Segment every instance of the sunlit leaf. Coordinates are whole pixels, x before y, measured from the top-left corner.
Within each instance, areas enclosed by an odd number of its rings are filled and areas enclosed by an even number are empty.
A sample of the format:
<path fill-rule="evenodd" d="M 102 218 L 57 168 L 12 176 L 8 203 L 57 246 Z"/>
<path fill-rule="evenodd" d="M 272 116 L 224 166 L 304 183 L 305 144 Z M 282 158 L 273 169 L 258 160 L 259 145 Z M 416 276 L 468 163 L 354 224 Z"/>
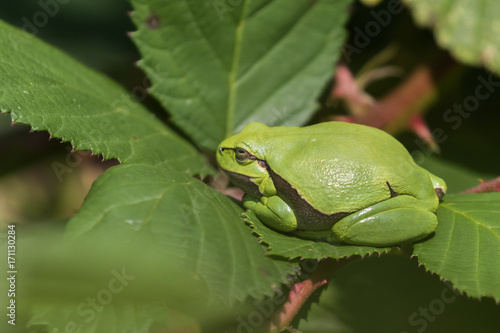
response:
<path fill-rule="evenodd" d="M 344 37 L 343 26 L 347 17 L 346 7 L 350 1 L 308 0 L 247 0 L 243 1 L 163 0 L 131 0 L 135 10 L 131 17 L 138 28 L 131 36 L 144 57 L 139 63 L 152 81 L 151 93 L 164 105 L 173 116 L 173 121 L 201 146 L 213 150 L 226 137 L 239 131 L 249 122 L 258 121 L 271 125 L 300 125 L 305 123 L 316 109 L 316 99 L 325 85 L 333 76 L 335 63 Z"/>
<path fill-rule="evenodd" d="M 96 181 L 83 206 L 77 215 L 69 222 L 68 231 L 70 237 L 77 239 L 89 239 L 105 242 L 109 237 L 121 240 L 125 243 L 132 241 L 154 246 L 159 256 L 163 256 L 177 262 L 180 269 L 192 273 L 195 278 L 201 280 L 207 287 L 209 297 L 213 300 L 229 304 L 243 300 L 249 295 L 258 298 L 273 294 L 271 285 L 287 281 L 287 275 L 293 273 L 295 265 L 287 261 L 273 260 L 265 256 L 266 249 L 259 244 L 241 220 L 241 208 L 225 196 L 183 173 L 159 167 L 132 164 L 134 165 L 113 167 Z"/>
<path fill-rule="evenodd" d="M 70 141 L 76 150 L 90 150 L 97 154 L 103 154 L 105 158 L 116 158 L 124 163 L 139 162 L 156 165 L 167 164 L 191 174 L 205 174 L 211 171 L 201 154 L 133 99 L 131 95 L 116 83 L 86 67 L 53 47 L 22 31 L 0 21 L 0 48 L 4 51 L 0 52 L 0 111 L 9 112 L 14 122 L 31 126 L 33 130 L 46 130 L 54 137 L 66 141 Z"/>
<path fill-rule="evenodd" d="M 499 23 L 498 14 L 500 10 L 500 1 L 478 0 L 474 1 L 466 0 L 404 0 L 410 7 L 417 22 L 421 25 L 433 28 L 438 42 L 442 46 L 448 49 L 461 61 L 469 64 L 478 65 L 483 64 L 495 73 L 500 73 L 500 36 L 498 32 Z"/>
<path fill-rule="evenodd" d="M 414 255 L 418 257 L 419 262 L 429 270 L 440 275 L 444 279 L 448 280 L 453 283 L 454 287 L 474 297 L 488 296 L 500 301 L 500 193 L 485 193 L 483 194 L 467 194 L 447 195 L 437 211 L 439 223 L 433 238 L 415 245 Z"/>

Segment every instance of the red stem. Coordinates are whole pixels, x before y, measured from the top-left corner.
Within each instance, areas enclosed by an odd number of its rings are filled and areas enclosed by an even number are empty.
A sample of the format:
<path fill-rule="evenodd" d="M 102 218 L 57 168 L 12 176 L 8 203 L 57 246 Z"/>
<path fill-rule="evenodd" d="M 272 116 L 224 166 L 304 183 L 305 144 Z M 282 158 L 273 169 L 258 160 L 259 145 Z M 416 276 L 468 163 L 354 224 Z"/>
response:
<path fill-rule="evenodd" d="M 310 277 L 303 281 L 293 285 L 289 293 L 288 299 L 278 311 L 273 314 L 268 323 L 268 332 L 275 333 L 285 330 L 303 305 L 312 294 L 315 291 L 320 287 L 328 283 L 328 281 L 336 271 L 352 260 L 350 259 L 335 260 L 333 259 L 329 258 L 320 262 L 317 269 Z"/>
<path fill-rule="evenodd" d="M 498 177 L 494 179 L 489 181 L 483 181 L 478 185 L 467 190 L 460 192 L 463 193 L 476 193 L 495 192 L 500 192 L 500 177 Z"/>

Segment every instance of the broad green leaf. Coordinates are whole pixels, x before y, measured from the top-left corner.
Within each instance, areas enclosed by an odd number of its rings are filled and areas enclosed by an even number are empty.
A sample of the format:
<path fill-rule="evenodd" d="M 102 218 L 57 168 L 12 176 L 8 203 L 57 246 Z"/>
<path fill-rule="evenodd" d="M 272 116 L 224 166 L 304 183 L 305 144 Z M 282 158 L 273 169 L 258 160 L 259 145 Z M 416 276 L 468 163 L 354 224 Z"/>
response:
<path fill-rule="evenodd" d="M 100 290 L 108 290 L 112 293 L 105 292 L 112 300 L 114 304 L 132 302 L 152 302 L 160 300 L 170 306 L 180 308 L 188 306 L 194 310 L 193 301 L 203 303 L 204 295 L 196 289 L 197 283 L 186 273 L 175 267 L 179 264 L 168 258 L 157 256 L 157 250 L 152 246 L 135 242 L 129 242 L 124 247 L 121 238 L 108 237 L 105 242 L 86 241 L 81 243 L 74 240 L 66 242 L 46 223 L 43 228 L 28 228 L 17 227 L 17 249 L 16 256 L 23 273 L 18 275 L 19 283 L 23 285 L 17 296 L 24 307 L 33 303 L 44 303 L 61 304 L 86 302 L 89 297 L 97 298 Z M 0 245 L 5 246 L 6 239 L 0 241 Z"/>
<path fill-rule="evenodd" d="M 303 258 L 320 259 L 328 257 L 336 259 L 350 257 L 356 255 L 364 256 L 376 253 L 380 254 L 389 251 L 391 248 L 381 248 L 366 246 L 360 246 L 333 244 L 322 242 L 303 239 L 291 235 L 287 235 L 274 231 L 260 222 L 253 212 L 246 212 L 244 215 L 246 221 L 252 228 L 262 242 L 269 245 L 269 252 L 270 254 L 292 259 L 295 258 Z"/>
<path fill-rule="evenodd" d="M 418 259 L 427 269 L 452 282 L 455 288 L 465 292 L 470 296 L 475 297 L 488 296 L 500 301 L 500 193 L 485 193 L 483 194 L 468 194 L 446 195 L 443 202 L 439 207 L 437 212 L 439 223 L 433 238 L 415 245 L 414 252 Z"/>
<path fill-rule="evenodd" d="M 68 56 L 30 35 L 0 21 L 0 48 L 3 50 L 0 55 L 0 110 L 10 113 L 14 123 L 28 124 L 35 130 L 47 130 L 53 136 L 72 143 L 76 150 L 90 150 L 107 158 L 116 158 L 123 163 L 140 162 L 155 165 L 169 165 L 180 170 L 185 170 L 192 174 L 206 174 L 209 170 L 203 157 L 192 146 L 182 139 L 133 99 L 132 95 L 108 78 L 87 68 Z"/>
<path fill-rule="evenodd" d="M 136 164 L 111 168 L 95 182 L 81 209 L 69 223 L 67 232 L 70 238 L 83 238 L 105 242 L 110 238 L 116 238 L 126 243 L 134 241 L 153 246 L 157 251 L 157 255 L 177 261 L 180 268 L 190 273 L 206 285 L 209 297 L 213 300 L 229 304 L 243 300 L 249 295 L 258 298 L 273 294 L 270 285 L 286 282 L 288 274 L 293 273 L 296 266 L 287 261 L 273 260 L 265 256 L 266 249 L 259 244 L 242 221 L 240 215 L 242 209 L 225 196 L 183 173 L 165 168 Z"/>
<path fill-rule="evenodd" d="M 415 19 L 421 25 L 433 28 L 438 42 L 442 47 L 449 49 L 460 60 L 468 64 L 477 65 L 483 64 L 492 71 L 500 74 L 500 36 L 498 32 L 500 21 L 498 14 L 500 10 L 500 2 L 487 0 L 404 0 L 411 8 Z"/>
<path fill-rule="evenodd" d="M 246 0 L 232 1 L 216 0 L 212 1 L 194 0 L 132 0 L 134 11 L 132 18 L 139 30 L 131 35 L 144 58 L 139 63 L 152 81 L 151 93 L 164 105 L 173 116 L 173 121 L 201 146 L 213 150 L 226 137 L 241 130 L 248 122 L 257 121 L 270 125 L 300 125 L 305 123 L 316 109 L 316 99 L 324 86 L 333 76 L 334 68 L 344 36 L 343 26 L 346 20 L 348 0 L 331 1 L 327 0 Z"/>
<path fill-rule="evenodd" d="M 195 318 L 200 324 L 213 322 L 215 318 L 235 318 L 237 312 L 224 307 L 207 307 L 206 287 L 190 274 L 179 270 L 175 258 L 159 255 L 155 242 L 149 245 L 129 241 L 125 247 L 121 239 L 114 237 L 108 237 L 105 242 L 63 242 L 63 229 L 50 224 L 45 223 L 41 226 L 29 226 L 16 225 L 16 267 L 18 272 L 16 282 L 17 286 L 23 286 L 16 291 L 17 328 L 25 326 L 28 320 L 33 331 L 46 331 L 37 326 L 46 326 L 50 331 L 91 333 L 110 332 L 126 332 L 125 327 L 131 332 L 149 332 L 150 324 L 162 319 L 163 325 L 156 323 L 155 327 L 192 326 L 193 322 L 189 317 Z M 0 282 L 0 292 L 7 295 L 9 287 L 9 280 L 3 279 Z M 6 232 L 0 230 L 0 247 L 6 248 L 7 238 Z M 0 332 L 10 332 L 6 325 L 1 321 Z M 0 269 L 7 271 L 7 260 L 0 262 Z"/>

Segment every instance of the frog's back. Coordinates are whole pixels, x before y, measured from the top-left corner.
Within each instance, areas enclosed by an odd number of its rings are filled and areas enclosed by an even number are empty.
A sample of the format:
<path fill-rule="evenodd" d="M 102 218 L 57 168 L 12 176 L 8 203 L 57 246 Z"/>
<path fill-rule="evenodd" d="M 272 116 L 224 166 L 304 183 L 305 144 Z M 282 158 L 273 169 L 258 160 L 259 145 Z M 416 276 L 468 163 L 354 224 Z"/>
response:
<path fill-rule="evenodd" d="M 268 135 L 273 136 L 272 144 L 267 145 L 263 153 L 267 162 L 273 173 L 290 184 L 305 201 L 324 214 L 345 213 L 354 212 L 397 194 L 406 194 L 419 198 L 429 198 L 429 193 L 435 191 L 427 172 L 417 166 L 404 146 L 387 133 L 377 129 L 361 125 L 339 122 L 328 122 L 307 127 L 294 129 L 294 135 L 284 127 L 270 128 Z"/>

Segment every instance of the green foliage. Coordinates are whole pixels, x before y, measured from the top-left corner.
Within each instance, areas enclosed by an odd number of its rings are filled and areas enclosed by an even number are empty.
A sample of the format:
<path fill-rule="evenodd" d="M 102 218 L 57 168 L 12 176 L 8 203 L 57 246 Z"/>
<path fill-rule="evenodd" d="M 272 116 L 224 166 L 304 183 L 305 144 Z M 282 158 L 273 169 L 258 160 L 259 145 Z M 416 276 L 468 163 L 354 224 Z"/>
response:
<path fill-rule="evenodd" d="M 438 43 L 449 50 L 459 59 L 465 63 L 476 65 L 484 65 L 492 71 L 500 74 L 500 37 L 497 32 L 498 20 L 497 14 L 500 9 L 500 3 L 496 1 L 482 0 L 471 2 L 464 0 L 404 0 L 412 9 L 413 15 L 418 23 L 424 26 L 433 27 Z"/>
<path fill-rule="evenodd" d="M 171 325 L 181 324 L 186 320 L 179 311 L 206 321 L 212 316 L 221 317 L 228 309 L 220 305 L 212 309 L 207 309 L 207 293 L 206 286 L 182 269 L 178 258 L 158 255 L 158 244 L 127 239 L 124 247 L 124 240 L 110 236 L 105 242 L 95 239 L 69 237 L 67 242 L 61 242 L 62 234 L 60 228 L 47 227 L 31 229 L 16 228 L 18 236 L 16 259 L 23 264 L 18 267 L 24 273 L 18 275 L 17 285 L 16 300 L 18 304 L 34 304 L 33 309 L 28 309 L 24 306 L 19 306 L 19 310 L 30 310 L 32 314 L 29 319 L 30 326 L 41 329 L 46 326 L 51 330 L 93 332 L 121 332 L 127 329 L 137 333 L 146 330 L 153 324 L 165 320 Z M 9 330 L 0 325 L 2 332 Z M 5 282 L 1 281 L 2 288 Z"/>
<path fill-rule="evenodd" d="M 364 332 L 376 333 L 397 332 L 424 332 L 431 333 L 475 331 L 485 333 L 494 333 L 498 331 L 498 318 L 499 310 L 494 301 L 490 299 L 480 301 L 460 294 L 451 283 L 442 283 L 438 276 L 430 274 L 420 267 L 416 259 L 409 260 L 405 256 L 392 255 L 373 256 L 352 263 L 339 271 L 326 290 L 321 295 L 318 304 L 312 304 L 306 319 L 297 323 L 299 331 L 310 333 L 341 333 Z"/>
<path fill-rule="evenodd" d="M 305 123 L 317 108 L 316 98 L 325 84 L 333 75 L 335 61 L 344 36 L 342 24 L 345 20 L 348 0 L 335 1 L 321 0 L 316 1 L 256 0 L 230 2 L 222 1 L 191 1 L 133 0 L 134 10 L 132 17 L 139 30 L 131 36 L 144 57 L 139 64 L 149 76 L 153 84 L 150 92 L 173 114 L 173 121 L 202 146 L 213 151 L 223 139 L 239 131 L 249 122 L 258 121 L 271 125 L 299 125 Z"/>
<path fill-rule="evenodd" d="M 472 194 L 448 195 L 438 209 L 438 216 L 439 224 L 434 237 L 427 241 L 416 244 L 414 254 L 427 269 L 452 282 L 454 287 L 474 297 L 490 296 L 500 302 L 500 279 L 497 278 L 500 274 L 500 193 L 486 193 L 482 194 Z"/>
<path fill-rule="evenodd" d="M 233 304 L 237 301 L 242 301 L 249 295 L 260 298 L 274 293 L 270 285 L 285 282 L 289 274 L 293 273 L 294 265 L 284 261 L 274 260 L 264 256 L 265 250 L 250 234 L 250 230 L 240 221 L 241 208 L 225 196 L 183 173 L 169 169 L 138 164 L 114 167 L 96 181 L 83 206 L 77 215 L 69 222 L 67 232 L 71 239 L 90 239 L 104 242 L 110 238 L 116 238 L 126 244 L 133 241 L 154 246 L 157 253 L 177 262 L 180 268 L 201 279 L 206 285 L 209 299 L 213 302 Z"/>
<path fill-rule="evenodd" d="M 423 304 L 445 303 L 446 311 L 425 323 L 431 332 L 448 329 L 490 332 L 498 321 L 498 307 L 492 300 L 500 301 L 500 194 L 451 194 L 475 185 L 481 177 L 496 176 L 494 153 L 480 152 L 492 158 L 489 175 L 460 165 L 445 155 L 439 159 L 425 157 L 424 166 L 446 180 L 450 190 L 437 211 L 439 224 L 434 234 L 413 246 L 413 259 L 398 249 L 337 245 L 301 239 L 272 231 L 226 196 L 191 176 L 213 174 L 213 165 L 209 162 L 218 143 L 253 120 L 270 125 L 302 125 L 311 120 L 330 119 L 333 111 L 326 107 L 328 83 L 335 73 L 335 62 L 341 57 L 345 21 L 364 7 L 357 1 L 351 15 L 349 0 L 256 0 L 226 1 L 130 0 L 134 10 L 131 16 L 137 30 L 130 34 L 142 57 L 138 64 L 151 82 L 151 93 L 165 109 L 172 117 L 172 124 L 159 118 L 117 83 L 88 68 L 48 44 L 0 21 L 0 77 L 0 110 L 8 113 L 15 124 L 26 124 L 36 131 L 48 131 L 52 137 L 71 142 L 74 148 L 117 159 L 122 164 L 107 170 L 95 181 L 80 210 L 67 222 L 64 234 L 48 232 L 48 223 L 25 222 L 26 226 L 19 229 L 19 303 L 19 329 L 35 332 L 66 331 L 73 321 L 83 333 L 116 332 L 175 331 L 229 331 L 237 325 L 250 325 L 260 313 L 263 324 L 284 300 L 279 299 L 280 292 L 313 272 L 299 268 L 298 260 L 332 258 L 365 257 L 340 270 L 326 293 L 318 292 L 319 303 L 305 308 L 294 324 L 306 332 L 416 331 L 424 323 L 415 321 Z M 407 1 L 418 23 L 434 26 L 439 43 L 469 65 L 481 63 L 500 74 L 494 16 L 498 5 L 485 0 L 472 4 L 461 1 Z M 118 293 L 111 292 L 111 281 L 123 270 L 134 279 Z M 459 155 L 479 149 L 470 138 L 454 144 Z M 88 309 L 88 298 L 102 299 L 91 320 L 79 310 Z M 451 127 L 444 145 L 452 145 L 463 129 Z M 350 49 L 350 59 L 362 51 L 374 58 L 374 49 Z M 353 23 L 355 35 L 368 23 L 359 19 Z M 467 319 L 465 326 L 452 321 L 457 315 Z M 476 114 L 462 116 L 465 128 Z M 493 92 L 491 102 L 481 100 L 481 106 L 496 105 Z M 377 43 L 372 29 L 365 41 Z M 442 298 L 443 290 L 454 300 L 448 304 Z M 14 132 L 1 125 L 0 136 Z M 108 303 L 101 301 L 110 291 L 114 298 Z M 367 10 L 374 18 L 382 6 Z M 484 301 L 459 296 L 457 290 Z M 0 242 L 3 249 L 8 238 L 2 233 Z M 402 27 L 379 24 L 389 31 Z M 7 286 L 5 279 L 0 285 L 1 294 Z M 485 121 L 496 130 L 495 120 Z"/>
<path fill-rule="evenodd" d="M 30 125 L 33 130 L 46 130 L 54 137 L 66 141 L 70 141 L 76 150 L 90 150 L 95 154 L 101 154 L 106 158 L 115 158 L 124 163 L 145 163 L 153 165 L 168 165 L 178 169 L 183 169 L 192 174 L 207 174 L 210 170 L 200 153 L 149 112 L 120 86 L 104 76 L 89 69 L 57 50 L 26 33 L 0 22 L 0 47 L 10 52 L 3 52 L 0 61 L 0 110 L 10 113 L 14 123 Z"/>
<path fill-rule="evenodd" d="M 500 276 L 500 220 L 499 215 L 500 209 L 500 193 L 489 193 L 487 194 L 464 194 L 446 195 L 437 212 L 439 223 L 434 235 L 423 241 L 417 243 L 413 254 L 417 256 L 420 262 L 429 270 L 452 282 L 455 288 L 474 297 L 490 296 L 500 302 L 500 280 L 491 277 Z M 319 259 L 327 257 L 334 258 L 342 258 L 358 255 L 362 256 L 387 252 L 391 248 L 377 248 L 364 246 L 338 245 L 301 239 L 296 237 L 282 234 L 269 229 L 257 219 L 253 213 L 245 213 L 246 220 L 264 243 L 269 244 L 269 253 L 287 258 L 310 258 Z"/>
<path fill-rule="evenodd" d="M 125 304 L 113 305 L 102 307 L 101 311 L 91 312 L 92 306 L 82 307 L 83 316 L 77 314 L 77 310 L 78 304 L 65 305 L 64 307 L 51 305 L 39 305 L 35 307 L 34 314 L 29 324 L 35 327 L 42 327 L 50 322 L 50 329 L 56 332 L 75 331 L 80 330 L 84 332 L 95 333 L 103 332 L 118 333 L 126 331 L 135 332 L 147 332 L 152 325 L 157 321 L 168 319 L 168 310 L 160 305 L 153 305 L 137 303 L 127 303 Z"/>

